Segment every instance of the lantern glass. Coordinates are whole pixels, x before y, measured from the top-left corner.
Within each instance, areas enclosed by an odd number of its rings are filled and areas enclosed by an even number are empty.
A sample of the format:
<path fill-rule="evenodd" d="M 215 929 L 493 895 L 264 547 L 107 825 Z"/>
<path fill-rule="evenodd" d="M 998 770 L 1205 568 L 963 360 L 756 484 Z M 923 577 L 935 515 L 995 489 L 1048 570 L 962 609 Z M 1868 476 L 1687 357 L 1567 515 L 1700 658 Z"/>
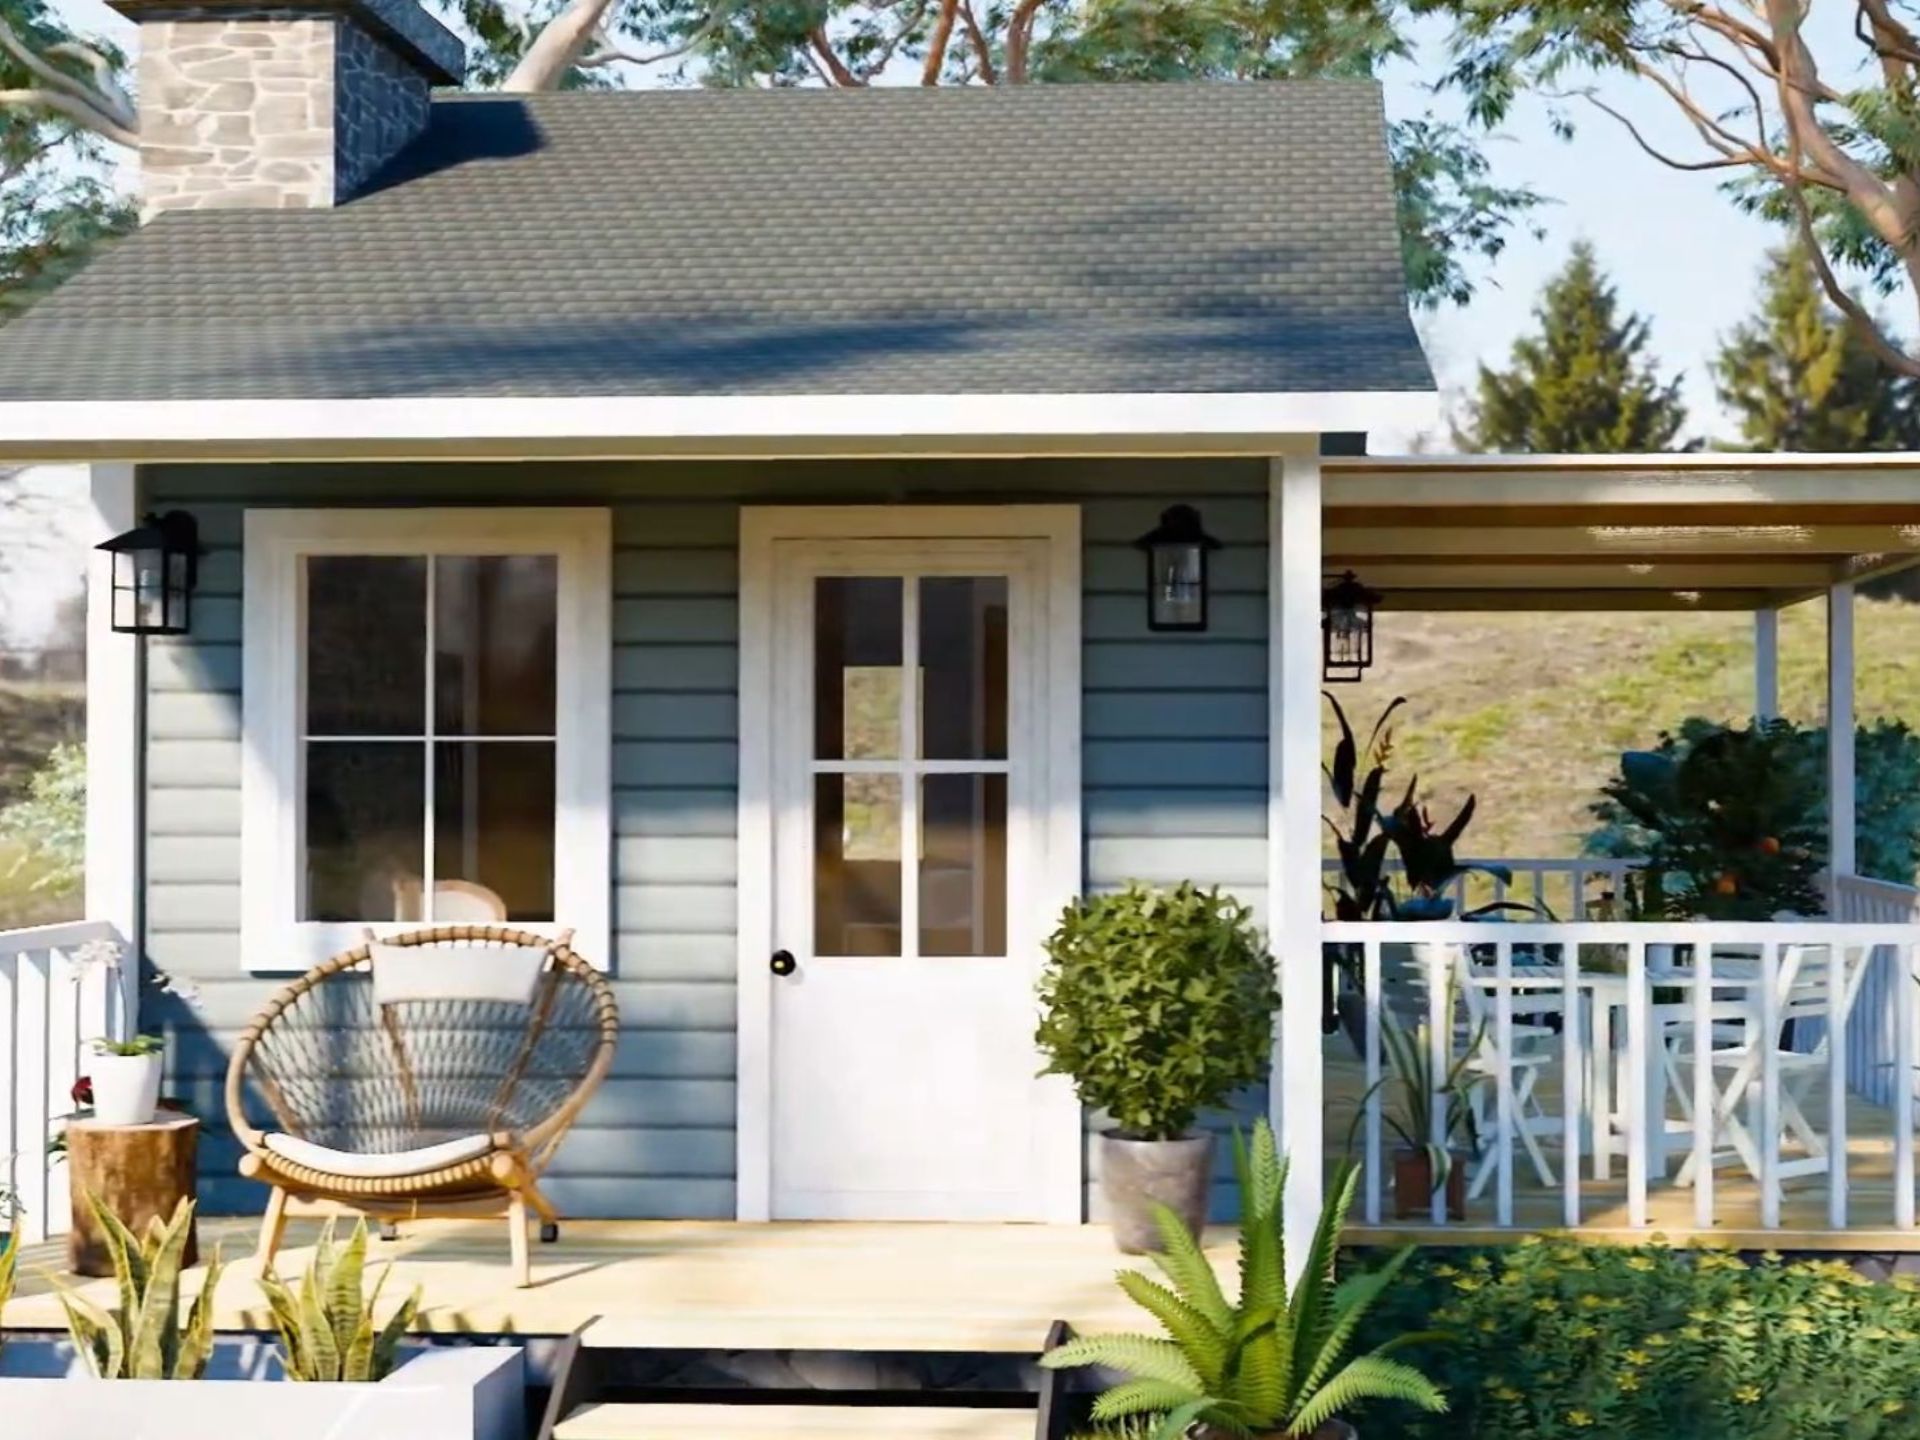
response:
<path fill-rule="evenodd" d="M 1196 629 L 1204 627 L 1206 619 L 1206 561 L 1204 548 L 1197 543 L 1157 544 L 1150 552 L 1151 609 L 1150 624 L 1154 629 Z"/>

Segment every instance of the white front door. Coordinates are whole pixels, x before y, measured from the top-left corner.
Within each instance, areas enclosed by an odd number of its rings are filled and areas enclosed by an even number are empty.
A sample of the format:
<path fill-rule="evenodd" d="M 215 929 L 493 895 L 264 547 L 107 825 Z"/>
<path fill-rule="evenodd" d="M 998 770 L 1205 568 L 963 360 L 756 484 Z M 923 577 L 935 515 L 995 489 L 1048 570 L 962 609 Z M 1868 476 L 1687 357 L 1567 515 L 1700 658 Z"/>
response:
<path fill-rule="evenodd" d="M 1048 907 L 1048 765 L 1049 545 L 1041 539 L 979 540 L 791 540 L 775 544 L 772 676 L 773 932 L 779 953 L 771 954 L 770 1214 L 779 1219 L 1044 1219 L 1061 1107 L 1037 1103 L 1034 987 Z"/>

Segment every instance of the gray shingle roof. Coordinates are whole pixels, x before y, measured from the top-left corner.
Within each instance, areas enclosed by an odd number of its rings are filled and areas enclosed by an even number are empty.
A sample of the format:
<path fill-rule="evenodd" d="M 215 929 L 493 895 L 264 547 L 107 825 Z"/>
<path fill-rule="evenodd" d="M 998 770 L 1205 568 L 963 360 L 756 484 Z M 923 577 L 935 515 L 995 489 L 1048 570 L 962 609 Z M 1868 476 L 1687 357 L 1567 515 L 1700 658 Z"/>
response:
<path fill-rule="evenodd" d="M 169 212 L 0 332 L 0 400 L 335 398 L 462 395 L 1252 392 L 1431 389 L 1431 376 L 1407 316 L 1378 88 L 1367 82 L 1038 86 L 991 90 L 689 91 L 450 97 L 435 102 L 430 129 L 363 194 L 333 211 Z"/>

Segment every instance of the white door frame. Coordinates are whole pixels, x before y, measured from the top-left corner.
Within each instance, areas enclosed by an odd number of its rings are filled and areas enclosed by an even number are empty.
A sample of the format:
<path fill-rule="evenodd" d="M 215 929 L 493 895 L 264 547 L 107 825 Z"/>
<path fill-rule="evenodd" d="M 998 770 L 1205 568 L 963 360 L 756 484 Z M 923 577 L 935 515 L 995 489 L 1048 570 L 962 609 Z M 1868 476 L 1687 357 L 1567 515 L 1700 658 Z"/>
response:
<path fill-rule="evenodd" d="M 1040 705 L 1047 783 L 1044 863 L 1028 888 L 1037 918 L 1049 918 L 1078 894 L 1081 886 L 1080 681 L 1081 577 L 1080 510 L 1072 505 L 743 507 L 740 526 L 740 670 L 739 721 L 736 1177 L 736 1217 L 743 1221 L 768 1221 L 772 1208 L 772 979 L 767 960 L 776 947 L 774 657 L 777 629 L 776 547 L 784 540 L 901 540 L 1034 539 L 1046 542 L 1048 570 L 1045 602 L 1050 650 Z M 1078 1224 L 1082 1216 L 1082 1118 L 1071 1084 L 1055 1075 L 1035 1082 L 1035 1101 L 1046 1138 L 1044 1172 L 1035 1179 L 1048 1222 Z"/>

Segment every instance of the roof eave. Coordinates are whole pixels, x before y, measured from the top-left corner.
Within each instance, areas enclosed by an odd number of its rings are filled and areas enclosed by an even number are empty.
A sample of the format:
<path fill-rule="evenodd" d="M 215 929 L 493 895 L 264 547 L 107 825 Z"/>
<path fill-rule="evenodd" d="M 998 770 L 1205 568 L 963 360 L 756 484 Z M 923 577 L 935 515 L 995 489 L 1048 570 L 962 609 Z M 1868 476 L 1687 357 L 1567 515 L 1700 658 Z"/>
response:
<path fill-rule="evenodd" d="M 1343 392 L 1008 394 L 903 394 L 545 397 L 479 396 L 361 399 L 0 402 L 0 461 L 79 461 L 444 460 L 486 458 L 828 458 L 862 456 L 975 456 L 1039 454 L 1272 454 L 1304 434 L 1426 429 L 1439 421 L 1438 397 L 1432 390 Z"/>

